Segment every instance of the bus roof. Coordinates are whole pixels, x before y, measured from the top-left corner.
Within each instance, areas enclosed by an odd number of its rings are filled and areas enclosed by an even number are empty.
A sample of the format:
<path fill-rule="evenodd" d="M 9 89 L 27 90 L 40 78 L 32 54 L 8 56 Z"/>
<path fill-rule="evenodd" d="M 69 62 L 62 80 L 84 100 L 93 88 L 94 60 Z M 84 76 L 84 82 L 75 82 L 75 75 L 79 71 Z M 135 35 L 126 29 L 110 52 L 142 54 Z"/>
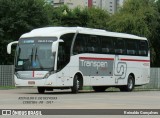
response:
<path fill-rule="evenodd" d="M 81 27 L 43 27 L 45 28 L 41 28 L 35 29 L 27 33 L 23 34 L 20 38 L 38 37 L 58 37 L 58 38 L 62 35 L 68 33 L 76 33 L 76 32 L 84 34 L 98 35 L 105 36 L 115 37 L 124 38 L 138 39 L 143 40 L 148 40 L 144 37 L 141 37 L 134 35 L 123 33 L 112 32 L 104 30 L 98 29 L 87 28 Z"/>

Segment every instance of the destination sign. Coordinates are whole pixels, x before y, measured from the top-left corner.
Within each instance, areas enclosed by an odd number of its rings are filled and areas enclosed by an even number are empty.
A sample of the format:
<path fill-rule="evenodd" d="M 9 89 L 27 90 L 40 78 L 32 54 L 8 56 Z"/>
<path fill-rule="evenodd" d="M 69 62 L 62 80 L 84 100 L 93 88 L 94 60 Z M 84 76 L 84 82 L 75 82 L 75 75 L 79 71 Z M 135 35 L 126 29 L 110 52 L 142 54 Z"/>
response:
<path fill-rule="evenodd" d="M 57 38 L 55 37 L 35 37 L 33 38 L 24 38 L 19 40 L 19 43 L 22 44 L 27 44 L 40 43 L 51 43 L 57 40 Z"/>

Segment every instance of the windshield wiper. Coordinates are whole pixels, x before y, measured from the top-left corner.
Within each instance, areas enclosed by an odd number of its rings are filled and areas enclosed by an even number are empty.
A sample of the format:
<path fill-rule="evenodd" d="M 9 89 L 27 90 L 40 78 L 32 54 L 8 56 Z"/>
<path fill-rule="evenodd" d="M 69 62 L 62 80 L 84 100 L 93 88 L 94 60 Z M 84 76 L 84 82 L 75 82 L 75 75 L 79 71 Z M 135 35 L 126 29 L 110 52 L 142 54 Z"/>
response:
<path fill-rule="evenodd" d="M 37 59 L 38 60 L 40 67 L 41 71 L 42 70 L 44 69 L 39 59 L 39 56 L 37 54 L 37 48 L 36 46 L 35 58 L 35 63 Z"/>

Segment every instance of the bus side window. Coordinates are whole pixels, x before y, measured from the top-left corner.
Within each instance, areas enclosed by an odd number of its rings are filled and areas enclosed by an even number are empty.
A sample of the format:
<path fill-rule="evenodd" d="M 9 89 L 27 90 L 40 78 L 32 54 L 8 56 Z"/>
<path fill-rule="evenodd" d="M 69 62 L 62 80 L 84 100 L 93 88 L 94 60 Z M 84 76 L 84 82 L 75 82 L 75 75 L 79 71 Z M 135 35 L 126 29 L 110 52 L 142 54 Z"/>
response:
<path fill-rule="evenodd" d="M 137 54 L 136 49 L 137 51 L 136 45 L 136 41 L 135 40 L 127 39 L 126 38 L 126 43 L 127 51 L 127 55 L 136 55 Z"/>
<path fill-rule="evenodd" d="M 148 52 L 148 49 L 147 46 L 148 48 L 147 43 L 146 41 L 139 41 L 139 47 L 138 54 L 141 56 L 147 56 Z"/>
<path fill-rule="evenodd" d="M 74 33 L 68 33 L 70 34 L 65 34 L 60 37 L 60 39 L 61 39 L 65 42 L 61 42 L 59 43 L 58 52 L 58 56 L 57 65 L 57 69 L 60 70 L 63 68 L 69 63 L 70 59 L 70 54 L 71 46 L 74 35 Z"/>
<path fill-rule="evenodd" d="M 84 44 L 85 46 L 84 40 L 84 36 L 80 34 L 78 34 L 75 41 L 73 49 L 73 53 L 74 55 L 82 53 L 84 53 L 85 50 L 84 46 L 85 48 Z"/>
<path fill-rule="evenodd" d="M 90 53 L 99 53 L 99 49 L 100 45 L 99 47 L 100 41 L 100 40 L 98 36 L 96 36 L 90 35 L 87 40 L 87 52 Z"/>
<path fill-rule="evenodd" d="M 65 55 L 66 57 L 65 53 L 66 53 L 64 49 L 65 49 L 65 45 L 63 43 L 59 43 L 58 52 L 57 66 L 58 65 L 57 67 L 59 71 L 60 70 L 66 65 L 66 58 Z"/>
<path fill-rule="evenodd" d="M 115 40 L 115 54 L 122 54 L 122 55 L 126 54 L 125 44 L 125 40 L 120 38 L 119 38 Z"/>
<path fill-rule="evenodd" d="M 112 41 L 110 37 L 101 37 L 101 48 L 102 46 L 101 50 L 103 54 L 113 54 L 113 45 Z"/>

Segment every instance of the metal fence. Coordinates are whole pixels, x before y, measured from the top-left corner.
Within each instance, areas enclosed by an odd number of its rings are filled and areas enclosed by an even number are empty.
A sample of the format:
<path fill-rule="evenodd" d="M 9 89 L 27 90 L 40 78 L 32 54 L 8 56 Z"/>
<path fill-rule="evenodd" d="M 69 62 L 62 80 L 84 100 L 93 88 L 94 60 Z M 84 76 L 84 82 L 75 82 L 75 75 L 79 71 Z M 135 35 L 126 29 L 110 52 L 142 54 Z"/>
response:
<path fill-rule="evenodd" d="M 0 86 L 14 86 L 14 78 L 13 80 L 14 76 L 14 66 L 12 65 L 0 65 Z"/>
<path fill-rule="evenodd" d="M 14 66 L 12 65 L 0 65 L 0 86 L 14 86 Z M 136 89 L 141 89 L 145 90 L 152 89 L 160 89 L 160 68 L 151 68 L 150 73 L 151 71 L 151 73 L 150 77 L 151 75 L 150 83 L 139 87 L 136 87 Z"/>

